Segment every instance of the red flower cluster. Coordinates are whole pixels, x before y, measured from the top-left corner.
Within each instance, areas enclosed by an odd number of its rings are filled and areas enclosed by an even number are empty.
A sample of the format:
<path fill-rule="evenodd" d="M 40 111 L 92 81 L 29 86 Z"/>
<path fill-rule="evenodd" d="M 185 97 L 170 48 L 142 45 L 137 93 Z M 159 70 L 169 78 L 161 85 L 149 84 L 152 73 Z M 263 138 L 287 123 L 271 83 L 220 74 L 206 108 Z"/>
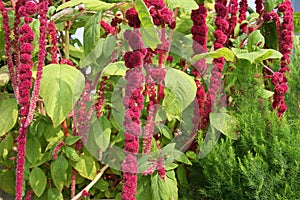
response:
<path fill-rule="evenodd" d="M 24 18 L 25 23 L 19 29 L 19 33 L 22 36 L 19 38 L 20 50 L 20 60 L 18 80 L 19 80 L 18 85 L 20 96 L 19 105 L 20 103 L 21 107 L 19 111 L 20 119 L 21 126 L 19 130 L 19 134 L 17 139 L 18 143 L 17 152 L 18 150 L 18 156 L 16 170 L 16 200 L 21 200 L 22 196 L 23 186 L 22 187 L 24 176 L 24 166 L 26 150 L 26 132 L 27 128 L 25 125 L 27 116 L 29 111 L 30 103 L 30 89 L 32 85 L 32 68 L 33 66 L 32 55 L 31 55 L 33 48 L 31 44 L 34 38 L 34 33 L 29 24 L 33 19 L 29 16 L 37 11 L 37 5 L 31 7 L 36 9 L 29 9 L 25 6 L 21 6 L 19 9 L 20 14 L 25 17 Z"/>
<path fill-rule="evenodd" d="M 201 75 L 205 74 L 206 69 L 207 67 L 205 59 L 201 59 L 194 64 L 194 68 L 193 73 L 197 79 L 195 81 L 197 89 L 196 94 L 196 100 L 198 104 L 196 109 L 194 111 L 194 117 L 193 121 L 195 125 L 195 130 L 192 131 L 196 133 L 198 129 L 202 129 L 206 127 L 206 118 L 208 117 L 208 113 L 205 112 L 205 105 L 206 95 L 204 87 L 201 83 L 200 78 L 201 80 Z M 204 4 L 200 4 L 198 10 L 193 10 L 191 14 L 191 18 L 194 24 L 191 30 L 193 37 L 193 49 L 195 54 L 207 52 L 207 42 L 208 28 L 206 24 L 207 10 Z M 201 122 L 199 125 L 199 116 Z"/>
<path fill-rule="evenodd" d="M 141 23 L 138 17 L 138 14 L 135 8 L 131 8 L 127 10 L 126 11 L 125 16 L 128 21 L 128 25 L 135 28 L 139 28 L 140 27 L 140 23 Z"/>
<path fill-rule="evenodd" d="M 241 0 L 239 4 L 240 8 L 239 9 L 239 23 L 240 23 L 244 20 L 246 19 L 246 14 L 248 10 L 248 4 L 247 0 Z M 241 28 L 244 33 L 248 32 L 247 31 L 247 24 L 243 24 L 242 26 L 241 24 Z"/>
<path fill-rule="evenodd" d="M 272 77 L 271 82 L 275 87 L 274 92 L 274 97 L 273 95 L 274 100 L 272 106 L 274 109 L 277 108 L 278 116 L 281 117 L 285 113 L 287 109 L 287 105 L 285 103 L 284 99 L 284 95 L 288 90 L 287 80 L 284 74 L 285 73 L 290 71 L 289 64 L 293 46 L 293 39 L 292 41 L 294 27 L 293 22 L 293 9 L 290 0 L 286 0 L 278 7 L 278 11 L 283 13 L 283 21 L 281 25 L 278 29 L 279 41 L 279 50 L 283 56 L 281 59 L 281 67 L 279 71 L 274 73 Z"/>
<path fill-rule="evenodd" d="M 284 94 L 287 93 L 288 89 L 288 87 L 286 83 L 286 79 L 284 74 L 280 72 L 276 72 L 272 75 L 271 82 L 275 87 L 274 92 L 274 97 L 273 95 L 274 100 L 272 105 L 273 109 L 278 108 L 278 115 L 279 117 L 286 112 L 287 108 L 287 107 L 284 100 Z"/>
<path fill-rule="evenodd" d="M 238 1 L 236 0 L 230 0 L 229 7 L 230 18 L 228 18 L 229 20 L 229 25 L 230 29 L 228 33 L 228 36 L 232 35 L 233 37 L 234 35 L 234 30 L 236 26 L 237 22 L 237 18 L 238 6 Z"/>
<path fill-rule="evenodd" d="M 52 59 L 51 63 L 56 64 L 58 63 L 57 54 L 58 48 L 57 43 L 57 39 L 56 28 L 55 23 L 51 21 L 51 22 L 48 23 L 48 32 L 51 38 L 51 43 L 52 45 L 50 55 L 51 53 L 51 59 Z"/>
<path fill-rule="evenodd" d="M 166 23 L 170 28 L 174 29 L 175 27 L 175 23 L 172 18 L 173 14 L 172 10 L 171 10 L 167 8 L 165 3 L 164 0 L 146 0 L 144 1 L 146 5 L 150 10 L 150 13 L 153 20 L 153 22 L 155 25 L 164 27 Z"/>
<path fill-rule="evenodd" d="M 46 44 L 47 22 L 48 1 L 40 1 L 39 7 L 39 15 L 40 15 L 39 19 L 40 25 L 39 32 L 40 30 L 39 41 L 39 50 L 38 57 L 37 72 L 33 92 L 32 90 L 32 95 L 28 116 L 26 122 L 26 128 L 30 124 L 33 118 L 34 111 L 40 90 L 40 84 L 42 77 L 42 73 L 44 65 L 44 62 L 46 54 Z M 34 13 L 34 7 L 31 1 L 29 5 L 27 5 L 28 1 L 25 6 L 30 6 L 30 13 Z"/>
<path fill-rule="evenodd" d="M 223 47 L 227 40 L 227 36 L 229 25 L 227 20 L 227 16 L 226 14 L 228 13 L 226 5 L 228 1 L 216 0 L 215 8 L 216 10 L 217 17 L 215 22 L 216 26 L 217 27 L 215 32 L 214 33 L 215 38 L 214 45 L 214 49 L 218 49 Z M 209 96 L 208 97 L 208 104 L 207 109 L 211 109 L 216 99 L 216 96 L 221 84 L 222 74 L 223 69 L 225 61 L 224 57 L 220 58 L 214 59 L 214 65 L 211 71 L 210 85 L 208 91 Z"/>
<path fill-rule="evenodd" d="M 139 46 L 142 48 L 135 49 L 131 41 L 136 40 L 141 40 L 141 38 L 133 38 L 137 36 L 141 37 L 140 33 L 138 33 L 138 29 L 135 29 L 134 32 L 125 32 L 124 37 L 128 39 L 129 44 L 135 50 L 130 52 L 126 52 L 123 57 L 125 62 L 125 64 L 128 69 L 126 72 L 125 78 L 127 81 L 123 103 L 125 107 L 125 113 L 124 120 L 123 124 L 125 128 L 125 140 L 124 142 L 126 154 L 127 154 L 125 160 L 122 165 L 122 169 L 124 172 L 123 178 L 124 180 L 124 185 L 122 191 L 122 199 L 127 200 L 131 200 L 136 199 L 135 197 L 136 191 L 138 166 L 136 157 L 138 152 L 139 146 L 139 138 L 142 133 L 140 118 L 141 114 L 144 104 L 144 97 L 142 93 L 143 90 L 144 76 L 142 72 L 143 60 L 147 51 L 141 44 Z M 127 17 L 128 11 L 126 13 L 126 17 L 129 23 L 131 19 Z M 133 12 L 132 7 L 129 12 L 129 13 Z M 136 27 L 136 24 L 133 26 Z"/>
<path fill-rule="evenodd" d="M 101 26 L 105 31 L 107 35 L 112 34 L 115 32 L 115 27 L 114 27 L 102 20 L 101 19 L 100 24 Z"/>
<path fill-rule="evenodd" d="M 261 15 L 263 11 L 263 8 L 264 0 L 255 0 L 256 8 L 256 12 Z"/>
<path fill-rule="evenodd" d="M 290 62 L 290 57 L 292 52 L 293 44 L 293 32 L 294 28 L 293 19 L 293 9 L 290 0 L 287 0 L 281 4 L 278 8 L 278 11 L 283 13 L 283 21 L 281 25 L 280 40 L 279 46 L 279 50 L 283 55 L 283 56 L 281 60 L 281 67 L 280 72 L 284 73 L 290 71 L 290 67 L 289 69 L 288 65 Z"/>

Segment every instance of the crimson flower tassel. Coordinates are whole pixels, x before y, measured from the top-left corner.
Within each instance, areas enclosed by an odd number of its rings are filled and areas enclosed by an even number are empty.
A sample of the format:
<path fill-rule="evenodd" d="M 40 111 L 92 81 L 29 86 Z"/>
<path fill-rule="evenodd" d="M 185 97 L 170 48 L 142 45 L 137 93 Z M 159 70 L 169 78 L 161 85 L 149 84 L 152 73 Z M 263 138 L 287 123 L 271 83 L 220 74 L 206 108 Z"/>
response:
<path fill-rule="evenodd" d="M 256 8 L 256 13 L 257 13 L 261 15 L 263 11 L 264 0 L 255 0 Z"/>
<path fill-rule="evenodd" d="M 214 48 L 215 50 L 223 47 L 227 40 L 227 35 L 229 27 L 228 21 L 226 20 L 227 18 L 227 6 L 226 8 L 227 1 L 225 0 L 216 0 L 215 8 L 216 10 L 217 15 L 215 23 L 217 28 L 215 32 L 214 33 L 215 39 L 214 44 Z M 208 99 L 206 107 L 207 111 L 207 112 L 211 112 L 211 110 L 216 100 L 217 94 L 221 84 L 222 78 L 222 73 L 225 61 L 225 60 L 222 56 L 221 58 L 217 58 L 213 60 L 214 65 L 211 70 L 211 74 L 210 83 L 208 91 Z"/>
<path fill-rule="evenodd" d="M 125 78 L 127 82 L 125 90 L 125 97 L 123 103 L 125 107 L 125 111 L 124 120 L 123 124 L 125 128 L 125 137 L 124 146 L 126 154 L 126 158 L 122 164 L 123 177 L 124 183 L 122 190 L 122 199 L 127 200 L 132 200 L 136 199 L 137 176 L 138 170 L 137 156 L 139 147 L 139 138 L 142 133 L 140 118 L 141 114 L 144 104 L 144 97 L 142 93 L 143 90 L 144 76 L 142 72 L 143 60 L 146 53 L 146 49 L 139 42 L 138 45 L 141 45 L 139 49 L 131 48 L 135 51 L 127 52 L 123 56 L 125 64 L 128 69 L 126 72 Z M 129 25 L 135 28 L 134 32 L 130 32 L 124 33 L 124 37 L 128 39 L 129 45 L 131 45 L 130 38 L 133 37 L 132 41 L 133 40 L 138 39 L 133 36 L 139 36 L 139 40 L 141 41 L 141 35 L 136 28 L 140 27 L 140 22 L 136 11 L 133 7 L 127 10 L 125 15 Z"/>
<path fill-rule="evenodd" d="M 48 1 L 44 0 L 40 1 L 39 8 L 39 13 L 40 17 L 39 18 L 40 24 L 39 47 L 38 60 L 36 77 L 34 87 L 32 93 L 32 97 L 30 102 L 30 106 L 28 116 L 26 122 L 26 126 L 29 126 L 32 121 L 34 114 L 34 110 L 36 106 L 36 102 L 37 102 L 40 90 L 40 85 L 42 77 L 42 75 L 46 53 L 46 43 L 47 23 L 47 22 Z M 29 6 L 31 6 L 26 4 L 30 3 L 28 1 L 25 5 Z"/>
<path fill-rule="evenodd" d="M 230 18 L 229 19 L 229 25 L 230 29 L 228 33 L 228 38 L 231 34 L 233 38 L 234 36 L 234 30 L 236 26 L 237 22 L 237 18 L 238 6 L 238 1 L 236 0 L 230 0 L 229 7 Z"/>
<path fill-rule="evenodd" d="M 14 63 L 12 57 L 11 40 L 10 35 L 11 35 L 10 31 L 9 22 L 8 11 L 5 7 L 3 2 L 1 0 L 0 3 L 0 10 L 2 14 L 2 19 L 4 35 L 5 46 L 4 46 L 7 59 L 7 64 L 9 72 L 12 85 L 17 100 L 19 103 L 19 92 L 16 73 L 14 69 Z"/>
<path fill-rule="evenodd" d="M 286 0 L 278 7 L 278 11 L 283 13 L 283 21 L 280 28 L 280 32 L 277 33 L 280 35 L 279 46 L 279 50 L 283 56 L 281 59 L 281 67 L 279 71 L 274 73 L 272 77 L 271 82 L 275 87 L 274 92 L 274 97 L 273 95 L 274 100 L 272 106 L 273 108 L 277 110 L 278 117 L 281 117 L 286 111 L 288 107 L 285 103 L 284 98 L 284 94 L 288 92 L 287 79 L 285 76 L 285 73 L 290 71 L 289 65 L 290 61 L 290 57 L 292 53 L 293 43 L 293 32 L 294 28 L 293 21 L 293 9 L 290 0 Z"/>
<path fill-rule="evenodd" d="M 243 22 L 242 21 L 246 19 L 246 14 L 248 10 L 248 4 L 247 0 L 241 0 L 239 4 L 239 23 Z M 247 24 L 243 24 L 242 26 L 241 24 L 241 28 L 244 33 L 248 32 L 247 31 Z"/>
<path fill-rule="evenodd" d="M 48 23 L 48 32 L 50 36 L 51 40 L 51 53 L 50 51 L 51 55 L 51 63 L 54 64 L 58 64 L 58 60 L 57 55 L 58 48 L 56 29 L 55 23 L 51 21 L 51 22 Z"/>
<path fill-rule="evenodd" d="M 20 14 L 24 17 L 24 25 L 20 26 L 19 32 L 21 35 L 19 39 L 20 47 L 20 54 L 19 79 L 18 87 L 20 92 L 20 101 L 19 103 L 21 107 L 19 111 L 20 121 L 21 127 L 20 125 L 19 134 L 17 140 L 18 145 L 17 148 L 18 156 L 16 170 L 16 200 L 22 200 L 23 186 L 24 172 L 24 168 L 26 149 L 26 134 L 27 128 L 26 123 L 26 119 L 28 115 L 30 104 L 30 90 L 32 83 L 32 69 L 33 65 L 31 52 L 32 54 L 33 47 L 31 43 L 34 39 L 34 34 L 29 24 L 33 20 L 29 16 L 33 14 L 37 11 L 37 6 L 31 2 L 26 2 L 26 6 L 21 6 L 19 10 Z"/>

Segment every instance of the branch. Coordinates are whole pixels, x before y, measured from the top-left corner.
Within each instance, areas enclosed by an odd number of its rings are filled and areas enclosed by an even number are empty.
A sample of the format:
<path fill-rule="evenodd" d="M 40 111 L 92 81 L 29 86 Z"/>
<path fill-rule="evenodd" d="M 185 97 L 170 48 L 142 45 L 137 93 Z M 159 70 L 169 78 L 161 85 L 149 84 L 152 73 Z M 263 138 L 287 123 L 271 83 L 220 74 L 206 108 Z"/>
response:
<path fill-rule="evenodd" d="M 100 171 L 93 181 L 88 185 L 79 193 L 73 198 L 70 200 L 78 200 L 82 195 L 83 191 L 84 191 L 88 192 L 89 190 L 90 189 L 96 184 L 103 174 L 105 170 L 109 167 L 107 163 Z"/>

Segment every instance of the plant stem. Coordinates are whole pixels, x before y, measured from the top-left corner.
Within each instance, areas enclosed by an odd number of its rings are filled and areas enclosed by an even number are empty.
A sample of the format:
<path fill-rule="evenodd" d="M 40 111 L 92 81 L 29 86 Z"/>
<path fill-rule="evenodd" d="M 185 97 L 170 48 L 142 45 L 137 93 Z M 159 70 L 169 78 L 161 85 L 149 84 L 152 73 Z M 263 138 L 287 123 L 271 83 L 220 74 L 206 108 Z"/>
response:
<path fill-rule="evenodd" d="M 82 195 L 83 191 L 84 191 L 88 192 L 98 181 L 101 177 L 106 169 L 109 167 L 107 163 L 100 171 L 91 183 L 88 185 L 79 193 L 73 198 L 70 200 L 75 200 L 79 199 Z"/>

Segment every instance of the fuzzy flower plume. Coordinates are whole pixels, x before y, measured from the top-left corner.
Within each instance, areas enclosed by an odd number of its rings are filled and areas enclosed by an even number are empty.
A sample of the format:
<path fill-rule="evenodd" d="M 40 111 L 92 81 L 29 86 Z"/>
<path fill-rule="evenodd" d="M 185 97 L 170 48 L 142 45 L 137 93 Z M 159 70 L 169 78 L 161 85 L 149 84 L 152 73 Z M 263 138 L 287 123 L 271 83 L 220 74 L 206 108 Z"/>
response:
<path fill-rule="evenodd" d="M 27 5 L 30 2 L 26 2 L 26 6 L 20 6 L 19 11 L 24 18 L 24 23 L 19 29 L 19 33 L 21 36 L 19 37 L 20 51 L 19 79 L 18 86 L 20 94 L 20 99 L 19 103 L 21 107 L 19 111 L 20 121 L 21 127 L 20 125 L 19 134 L 17 138 L 18 145 L 17 148 L 18 156 L 16 170 L 16 200 L 22 200 L 23 185 L 24 173 L 24 168 L 26 149 L 26 133 L 28 125 L 26 125 L 26 119 L 28 115 L 30 107 L 30 91 L 32 84 L 32 71 L 33 63 L 31 54 L 33 49 L 31 43 L 34 39 L 34 33 L 29 24 L 33 19 L 29 16 L 33 14 L 37 11 L 37 6 Z M 28 10 L 27 6 L 32 6 Z"/>
<path fill-rule="evenodd" d="M 239 23 L 240 23 L 244 20 L 246 19 L 246 14 L 248 10 L 248 4 L 247 0 L 241 0 L 239 4 Z M 241 27 L 242 30 L 245 34 L 247 31 L 247 25 L 245 24 L 244 23 Z"/>
<path fill-rule="evenodd" d="M 255 0 L 256 8 L 256 12 L 261 15 L 263 11 L 264 1 L 265 0 Z"/>
<path fill-rule="evenodd" d="M 135 27 L 134 32 L 125 32 L 124 36 L 127 40 L 133 51 L 126 52 L 123 57 L 125 64 L 128 69 L 126 72 L 125 78 L 127 81 L 125 88 L 125 96 L 123 102 L 125 109 L 124 121 L 123 124 L 125 128 L 125 137 L 124 146 L 126 154 L 126 158 L 122 164 L 123 177 L 124 183 L 122 190 L 122 199 L 127 200 L 135 200 L 136 198 L 137 177 L 138 169 L 137 157 L 139 146 L 139 137 L 141 136 L 142 132 L 140 117 L 144 104 L 144 97 L 142 93 L 143 89 L 144 80 L 144 76 L 142 72 L 143 60 L 147 51 L 141 43 L 138 44 L 140 48 L 136 49 L 132 41 L 141 41 L 141 35 L 138 29 L 139 25 L 139 21 L 137 17 L 137 14 L 134 8 L 131 8 L 126 11 L 126 18 L 131 26 Z M 134 17 L 133 13 L 136 13 L 136 17 Z"/>
<path fill-rule="evenodd" d="M 48 23 L 48 34 L 50 35 L 51 39 L 51 53 L 50 51 L 51 57 L 51 63 L 56 64 L 58 64 L 58 57 L 57 59 L 58 47 L 57 38 L 56 27 L 55 23 L 51 21 L 51 22 Z"/>
<path fill-rule="evenodd" d="M 228 36 L 232 35 L 234 38 L 234 30 L 236 26 L 237 22 L 237 18 L 238 6 L 238 1 L 236 0 L 230 0 L 229 7 L 230 18 L 228 18 L 229 20 L 229 27 L 230 27 L 229 29 Z"/>
<path fill-rule="evenodd" d="M 283 13 L 283 20 L 280 29 L 278 33 L 280 35 L 279 46 L 279 50 L 283 56 L 281 59 L 281 67 L 279 71 L 274 73 L 271 79 L 271 83 L 275 86 L 273 99 L 274 99 L 272 106 L 275 109 L 277 109 L 277 113 L 280 118 L 286 111 L 288 107 L 287 106 L 284 99 L 284 95 L 288 92 L 287 80 L 284 74 L 290 71 L 289 65 L 292 52 L 293 44 L 293 32 L 294 28 L 293 19 L 293 10 L 292 5 L 290 0 L 286 0 L 278 7 L 278 11 Z"/>
<path fill-rule="evenodd" d="M 214 48 L 215 50 L 223 47 L 227 40 L 227 34 L 229 29 L 229 25 L 227 20 L 227 6 L 226 8 L 227 1 L 217 0 L 216 1 L 215 7 L 217 16 L 216 19 L 215 23 L 217 28 L 216 29 L 214 33 L 215 39 L 214 44 Z M 222 56 L 221 58 L 217 58 L 213 60 L 214 65 L 211 70 L 211 74 L 210 83 L 208 91 L 208 99 L 206 108 L 209 109 L 207 112 L 210 112 L 216 100 L 217 94 L 221 84 L 222 78 L 222 73 L 225 61 L 225 60 Z"/>

